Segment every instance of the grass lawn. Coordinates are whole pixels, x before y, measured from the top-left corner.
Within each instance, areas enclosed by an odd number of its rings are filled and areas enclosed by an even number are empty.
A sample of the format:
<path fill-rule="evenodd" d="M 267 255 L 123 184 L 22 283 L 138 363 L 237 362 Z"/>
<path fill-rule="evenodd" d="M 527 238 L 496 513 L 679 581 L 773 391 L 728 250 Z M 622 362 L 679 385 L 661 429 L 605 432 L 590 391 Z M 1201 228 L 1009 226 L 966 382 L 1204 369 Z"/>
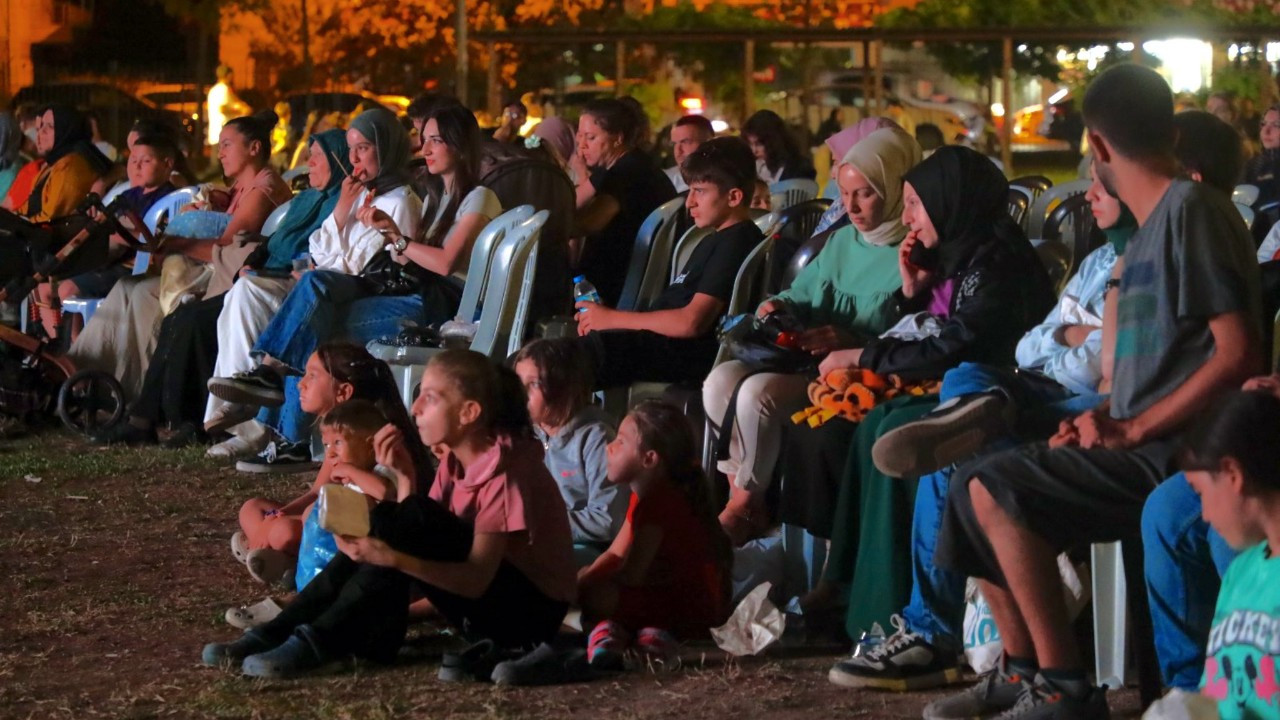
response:
<path fill-rule="evenodd" d="M 903 695 L 852 691 L 829 684 L 825 673 L 837 656 L 836 649 L 777 648 L 758 658 L 732 659 L 709 643 L 687 647 L 680 671 L 639 671 L 587 684 L 547 688 L 515 689 L 441 683 L 435 678 L 439 655 L 458 642 L 422 625 L 412 630 L 400 663 L 392 667 L 358 666 L 354 672 L 290 681 L 255 681 L 198 663 L 203 643 L 234 638 L 239 633 L 221 620 L 226 607 L 256 601 L 266 594 L 230 556 L 228 544 L 239 505 L 250 496 L 288 497 L 305 489 L 310 476 L 249 476 L 204 459 L 202 450 L 98 449 L 64 432 L 47 431 L 37 437 L 0 442 L 0 566 L 9 582 L 0 599 L 0 718 L 330 718 L 525 717 L 812 718 L 918 718 L 922 705 L 942 692 Z M 1113 714 L 1136 718 L 1136 691 L 1112 693 Z"/>

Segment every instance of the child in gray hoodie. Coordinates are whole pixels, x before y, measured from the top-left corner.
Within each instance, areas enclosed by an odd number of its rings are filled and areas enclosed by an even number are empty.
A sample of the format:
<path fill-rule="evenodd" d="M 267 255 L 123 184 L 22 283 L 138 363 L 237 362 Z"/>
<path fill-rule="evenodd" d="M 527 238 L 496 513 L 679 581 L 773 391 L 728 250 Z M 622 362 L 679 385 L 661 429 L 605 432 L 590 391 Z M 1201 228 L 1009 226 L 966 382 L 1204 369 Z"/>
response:
<path fill-rule="evenodd" d="M 602 411 L 589 404 L 591 378 L 580 354 L 567 344 L 535 340 L 521 349 L 514 358 L 514 368 L 526 390 L 529 412 L 537 436 L 545 450 L 544 461 L 559 487 L 568 511 L 576 561 L 580 567 L 588 565 L 609 546 L 624 522 L 630 499 L 629 489 L 624 485 L 612 485 L 607 482 L 606 446 L 613 436 L 614 429 Z"/>

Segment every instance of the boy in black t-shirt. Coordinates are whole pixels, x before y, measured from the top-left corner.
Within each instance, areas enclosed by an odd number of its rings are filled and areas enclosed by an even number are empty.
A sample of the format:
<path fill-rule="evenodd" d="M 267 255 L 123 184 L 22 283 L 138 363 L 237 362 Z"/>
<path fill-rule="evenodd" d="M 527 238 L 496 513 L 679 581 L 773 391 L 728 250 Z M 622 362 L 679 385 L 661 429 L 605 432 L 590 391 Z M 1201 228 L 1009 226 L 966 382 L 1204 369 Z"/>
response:
<path fill-rule="evenodd" d="M 739 137 L 709 140 L 687 157 L 681 169 L 690 187 L 685 206 L 698 227 L 716 229 L 695 250 L 674 282 L 663 291 L 649 312 L 621 311 L 590 302 L 577 302 L 578 342 L 593 360 L 596 387 L 610 387 L 638 381 L 674 382 L 703 380 L 711 368 L 717 349 L 713 328 L 730 300 L 736 275 L 746 256 L 764 239 L 760 231 L 750 220 L 748 207 L 755 177 L 755 163 L 749 147 Z"/>

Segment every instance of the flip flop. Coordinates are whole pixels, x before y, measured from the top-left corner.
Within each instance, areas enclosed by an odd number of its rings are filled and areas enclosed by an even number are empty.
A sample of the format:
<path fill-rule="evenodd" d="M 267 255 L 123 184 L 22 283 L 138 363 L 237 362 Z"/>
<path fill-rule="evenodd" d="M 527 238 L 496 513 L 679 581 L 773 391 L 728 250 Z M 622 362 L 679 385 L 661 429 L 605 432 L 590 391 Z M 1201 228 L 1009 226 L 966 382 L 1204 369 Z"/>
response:
<path fill-rule="evenodd" d="M 269 597 L 254 605 L 246 607 L 228 608 L 225 614 L 225 621 L 232 626 L 244 630 L 251 629 L 266 623 L 275 618 L 283 609 L 273 598 Z"/>

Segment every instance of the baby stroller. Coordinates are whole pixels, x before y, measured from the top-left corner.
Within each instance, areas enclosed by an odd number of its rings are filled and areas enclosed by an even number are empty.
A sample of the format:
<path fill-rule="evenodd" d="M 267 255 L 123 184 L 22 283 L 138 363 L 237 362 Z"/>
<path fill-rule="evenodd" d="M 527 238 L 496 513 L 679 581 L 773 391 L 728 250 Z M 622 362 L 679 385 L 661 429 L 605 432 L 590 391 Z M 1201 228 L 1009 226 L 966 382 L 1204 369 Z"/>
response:
<path fill-rule="evenodd" d="M 98 194 L 90 193 L 73 214 L 44 223 L 34 223 L 0 208 L 0 303 L 19 304 L 42 282 L 95 269 L 107 261 L 109 238 L 115 232 L 134 249 L 148 250 L 154 243 L 141 220 L 133 212 L 116 205 L 104 206 Z M 123 390 L 117 379 L 102 371 L 78 370 L 66 356 L 53 348 L 38 322 L 27 332 L 0 323 L 0 413 L 15 416 L 26 422 L 37 420 L 52 408 L 67 427 L 88 435 L 122 421 L 126 410 Z"/>

